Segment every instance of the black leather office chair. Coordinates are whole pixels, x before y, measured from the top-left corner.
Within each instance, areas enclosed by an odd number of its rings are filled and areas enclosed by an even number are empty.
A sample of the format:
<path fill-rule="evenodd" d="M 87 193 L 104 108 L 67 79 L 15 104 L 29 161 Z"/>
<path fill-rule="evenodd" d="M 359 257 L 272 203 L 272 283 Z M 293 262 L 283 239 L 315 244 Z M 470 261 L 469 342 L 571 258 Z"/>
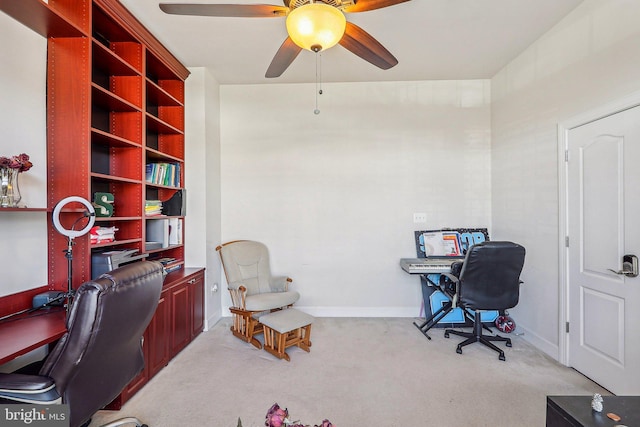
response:
<path fill-rule="evenodd" d="M 47 357 L 38 375 L 13 374 L 0 374 L 0 403 L 69 404 L 70 427 L 76 427 L 88 424 L 93 414 L 111 402 L 144 367 L 142 348 L 142 336 L 156 310 L 164 278 L 162 266 L 158 262 L 145 261 L 127 265 L 104 275 L 94 281 L 83 284 L 77 291 L 67 321 L 67 332 L 59 341 Z M 135 418 L 123 418 L 121 424 L 133 423 L 139 426 L 143 425 Z M 109 426 L 120 424 L 110 423 Z"/>
<path fill-rule="evenodd" d="M 477 342 L 481 343 L 498 352 L 500 360 L 505 360 L 504 352 L 491 341 L 502 341 L 506 343 L 507 347 L 511 347 L 511 339 L 496 335 L 484 335 L 480 310 L 497 310 L 502 312 L 517 305 L 519 298 L 520 276 L 524 264 L 525 254 L 525 248 L 518 244 L 511 242 L 492 241 L 480 243 L 473 246 L 468 250 L 458 277 L 450 274 L 446 276 L 455 283 L 455 293 L 453 297 L 453 304 L 460 307 L 464 310 L 470 310 L 474 312 L 474 332 L 462 332 L 446 328 L 444 336 L 448 338 L 450 333 L 467 338 L 457 346 L 456 352 L 461 354 L 464 346 Z"/>

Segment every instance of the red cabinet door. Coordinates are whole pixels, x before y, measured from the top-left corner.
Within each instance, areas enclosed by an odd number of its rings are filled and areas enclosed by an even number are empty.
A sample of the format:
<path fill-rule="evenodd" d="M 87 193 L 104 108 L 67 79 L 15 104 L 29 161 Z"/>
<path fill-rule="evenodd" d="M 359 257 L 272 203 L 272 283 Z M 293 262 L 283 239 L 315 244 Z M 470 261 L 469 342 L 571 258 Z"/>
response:
<path fill-rule="evenodd" d="M 171 345 L 170 354 L 172 358 L 189 343 L 191 339 L 191 316 L 189 292 L 189 288 L 186 282 L 176 286 L 170 290 L 172 311 L 171 326 Z"/>
<path fill-rule="evenodd" d="M 169 360 L 170 324 L 170 302 L 168 298 L 168 291 L 164 290 L 161 294 L 158 306 L 155 314 L 151 321 L 147 330 L 149 337 L 149 351 L 146 359 L 146 363 L 149 368 L 149 378 L 151 378 L 165 366 L 166 366 Z"/>
<path fill-rule="evenodd" d="M 200 273 L 194 278 L 189 280 L 191 305 L 191 340 L 200 333 L 201 333 L 204 327 L 204 274 Z"/>

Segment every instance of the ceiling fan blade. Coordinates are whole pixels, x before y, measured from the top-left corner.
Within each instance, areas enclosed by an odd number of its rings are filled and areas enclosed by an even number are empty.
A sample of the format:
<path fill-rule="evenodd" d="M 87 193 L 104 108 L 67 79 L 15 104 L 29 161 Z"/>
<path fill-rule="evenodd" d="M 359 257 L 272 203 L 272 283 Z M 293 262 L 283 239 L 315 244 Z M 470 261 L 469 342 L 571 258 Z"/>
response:
<path fill-rule="evenodd" d="M 387 7 L 395 5 L 401 3 L 406 2 L 411 0 L 357 0 L 353 5 L 345 7 L 344 10 L 345 12 L 352 13 L 368 11 Z"/>
<path fill-rule="evenodd" d="M 288 7 L 264 4 L 252 4 L 248 5 L 236 4 L 198 4 L 176 3 L 161 3 L 159 6 L 161 10 L 168 14 L 184 15 L 205 16 L 230 17 L 277 17 L 284 16 L 290 11 Z"/>
<path fill-rule="evenodd" d="M 279 77 L 285 71 L 298 55 L 302 49 L 294 43 L 290 37 L 287 37 L 275 55 L 265 75 L 266 78 L 272 78 Z"/>
<path fill-rule="evenodd" d="M 368 33 L 358 26 L 347 21 L 346 31 L 339 44 L 358 56 L 376 66 L 384 70 L 390 69 L 399 62 L 387 49 Z"/>

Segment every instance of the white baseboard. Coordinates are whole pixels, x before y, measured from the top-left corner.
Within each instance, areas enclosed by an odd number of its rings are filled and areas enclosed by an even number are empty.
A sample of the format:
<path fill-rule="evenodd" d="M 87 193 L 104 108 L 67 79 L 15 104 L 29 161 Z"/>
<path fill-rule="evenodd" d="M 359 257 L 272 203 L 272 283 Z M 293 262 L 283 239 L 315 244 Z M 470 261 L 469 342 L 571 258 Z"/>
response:
<path fill-rule="evenodd" d="M 378 317 L 418 317 L 419 309 L 412 307 L 317 307 L 295 306 L 295 308 L 316 317 L 369 317 L 373 318 Z"/>
<path fill-rule="evenodd" d="M 553 343 L 541 337 L 520 324 L 518 324 L 515 333 L 519 335 L 528 342 L 538 349 L 542 351 L 548 355 L 556 361 L 560 361 L 559 354 L 559 347 L 557 343 Z"/>
<path fill-rule="evenodd" d="M 209 330 L 223 318 L 223 317 L 219 311 L 206 319 L 205 320 L 204 331 L 208 331 Z"/>

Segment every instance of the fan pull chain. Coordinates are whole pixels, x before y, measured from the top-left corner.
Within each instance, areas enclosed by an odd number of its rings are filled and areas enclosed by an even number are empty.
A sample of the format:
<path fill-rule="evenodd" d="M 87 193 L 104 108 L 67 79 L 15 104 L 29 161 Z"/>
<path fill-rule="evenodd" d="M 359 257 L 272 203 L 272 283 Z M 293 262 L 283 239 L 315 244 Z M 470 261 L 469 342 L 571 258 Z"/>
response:
<path fill-rule="evenodd" d="M 315 103 L 315 107 L 314 114 L 319 115 L 320 111 L 318 107 L 318 96 L 323 94 L 322 86 L 321 63 L 321 53 L 316 53 L 316 88 Z"/>

